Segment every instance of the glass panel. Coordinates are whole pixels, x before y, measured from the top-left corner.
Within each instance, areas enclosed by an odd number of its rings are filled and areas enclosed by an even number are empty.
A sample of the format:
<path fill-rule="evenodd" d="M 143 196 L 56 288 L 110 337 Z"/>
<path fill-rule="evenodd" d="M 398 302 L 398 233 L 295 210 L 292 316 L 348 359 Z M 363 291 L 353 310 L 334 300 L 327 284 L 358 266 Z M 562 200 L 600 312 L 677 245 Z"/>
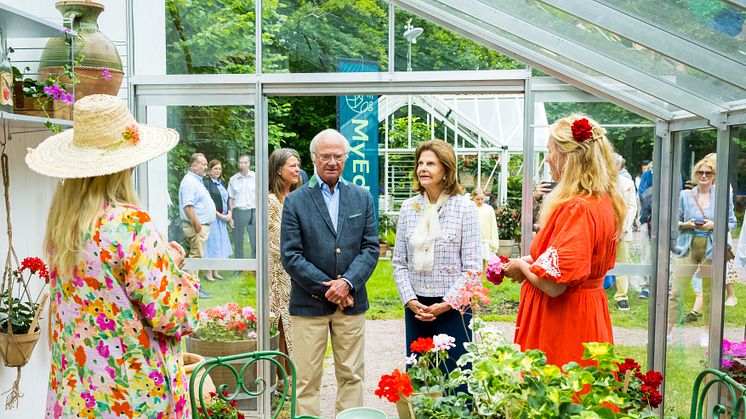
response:
<path fill-rule="evenodd" d="M 522 53 L 521 48 L 525 48 L 527 53 L 540 56 L 545 61 L 553 62 L 553 67 L 566 68 L 564 73 L 578 78 L 581 82 L 600 87 L 613 92 L 616 97 L 636 106 L 661 108 L 668 111 L 677 110 L 668 104 L 640 90 L 621 84 L 617 81 L 559 54 L 546 50 L 544 46 L 531 43 L 509 32 L 500 29 L 478 18 L 466 14 L 462 11 L 432 1 L 434 7 L 442 10 L 457 19 L 464 20 L 466 25 L 473 25 L 500 38 L 509 44 L 514 44 L 515 48 L 510 47 L 515 51 Z"/>
<path fill-rule="evenodd" d="M 577 18 L 551 6 L 534 2 L 501 2 L 496 7 L 561 37 L 622 63 L 635 63 L 635 68 L 652 75 L 668 83 L 674 84 L 690 92 L 695 92 L 705 97 L 709 97 L 718 102 L 736 100 L 746 97 L 746 92 L 741 87 L 722 82 L 709 75 L 617 35 L 600 28 L 586 21 Z"/>
<path fill-rule="evenodd" d="M 746 363 L 744 359 L 746 345 L 744 333 L 744 320 L 746 316 L 746 264 L 746 229 L 744 225 L 744 221 L 746 214 L 746 126 L 738 126 L 731 129 L 732 137 L 729 158 L 730 169 L 728 178 L 733 194 L 734 213 L 736 222 L 729 234 L 732 253 L 734 257 L 726 266 L 726 285 L 724 305 L 724 339 L 732 343 L 741 343 L 740 348 L 731 346 L 728 350 L 728 345 L 724 344 L 723 349 L 724 360 L 722 364 L 723 370 L 741 383 L 746 383 Z"/>
<path fill-rule="evenodd" d="M 706 347 L 708 343 L 710 292 L 712 279 L 711 264 L 712 260 L 710 232 L 704 227 L 705 219 L 712 220 L 715 202 L 712 185 L 714 168 L 701 159 L 716 151 L 716 130 L 700 130 L 677 133 L 675 143 L 675 175 L 673 181 L 671 224 L 671 287 L 668 305 L 668 342 L 665 377 L 666 382 L 664 399 L 667 412 L 677 416 L 687 416 L 690 409 L 692 385 L 696 376 L 706 362 Z M 695 172 L 704 172 L 703 176 L 695 176 Z"/>
<path fill-rule="evenodd" d="M 180 132 L 180 143 L 167 154 L 168 180 L 168 201 L 169 239 L 181 242 L 191 258 L 221 259 L 232 258 L 254 258 L 256 232 L 255 213 L 256 197 L 249 196 L 255 192 L 254 177 L 254 114 L 252 106 L 173 106 L 167 108 L 167 125 Z M 202 288 L 212 297 L 203 305 L 214 306 L 232 302 L 255 305 L 255 291 L 254 272 L 241 272 L 230 270 L 200 270 Z M 191 196 L 201 196 L 193 192 L 195 188 L 203 193 L 206 185 L 215 195 L 208 203 L 203 200 L 204 195 L 195 199 L 193 207 L 203 229 L 208 229 L 207 235 L 195 236 L 194 223 L 180 207 L 188 202 L 193 202 Z M 190 159 L 196 153 L 202 153 L 207 166 L 190 165 Z M 247 178 L 242 174 L 239 167 L 248 159 L 249 163 Z M 211 203 L 222 215 L 216 219 L 215 212 L 207 214 Z M 229 202 L 228 189 L 232 189 L 233 203 Z M 164 205 L 166 202 L 155 202 L 150 205 Z M 231 210 L 231 220 L 227 219 L 229 206 Z M 216 165 L 222 169 L 219 176 Z"/>
<path fill-rule="evenodd" d="M 405 71 L 410 68 L 414 71 L 480 70 L 515 69 L 524 67 L 524 65 L 512 59 L 425 19 L 416 16 L 404 10 L 397 8 L 395 18 L 396 22 L 395 33 L 395 71 Z M 415 31 L 419 28 L 423 30 L 416 38 L 415 44 L 410 42 L 412 31 L 407 32 L 409 22 Z M 411 45 L 411 57 L 409 51 Z"/>
<path fill-rule="evenodd" d="M 210 74 L 215 73 L 240 74 L 255 73 L 255 0 L 245 1 L 217 0 L 208 2 L 200 1 L 166 0 L 165 14 L 166 32 L 166 60 L 167 74 Z"/>
<path fill-rule="evenodd" d="M 673 1 L 660 0 L 656 1 L 640 0 L 599 0 L 607 4 L 644 21 L 653 22 L 658 27 L 704 46 L 742 63 L 746 62 L 746 53 L 743 42 L 745 38 L 744 21 L 745 11 L 725 1 L 699 0 Z"/>
<path fill-rule="evenodd" d="M 386 71 L 388 63 L 388 3 L 382 0 L 372 0 L 361 2 L 342 2 L 338 1 L 316 2 L 304 0 L 289 0 L 281 3 L 276 1 L 264 2 L 263 19 L 263 71 L 268 72 L 288 72 L 297 73 L 320 72 L 337 72 L 339 59 L 351 59 L 369 64 L 371 68 L 364 71 Z"/>

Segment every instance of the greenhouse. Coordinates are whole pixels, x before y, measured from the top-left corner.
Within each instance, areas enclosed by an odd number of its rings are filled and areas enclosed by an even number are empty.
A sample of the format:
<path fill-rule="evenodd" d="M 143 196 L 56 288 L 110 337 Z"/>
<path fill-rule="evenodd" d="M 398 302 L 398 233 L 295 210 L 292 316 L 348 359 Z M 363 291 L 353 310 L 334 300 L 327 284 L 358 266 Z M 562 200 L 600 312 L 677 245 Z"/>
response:
<path fill-rule="evenodd" d="M 316 206 L 291 199 L 320 182 L 331 217 L 335 190 L 319 173 L 320 162 L 342 163 L 341 185 L 358 185 L 370 192 L 377 237 L 375 261 L 361 284 L 367 310 L 361 311 L 359 381 L 365 413 L 346 412 L 341 378 L 349 367 L 331 326 L 331 343 L 324 343 L 316 377 L 296 385 L 294 368 L 309 370 L 304 350 L 310 351 L 295 324 L 293 354 L 243 370 L 244 393 L 228 378 L 226 390 L 236 397 L 238 412 L 249 417 L 511 417 L 520 403 L 526 417 L 593 414 L 621 417 L 637 409 L 661 417 L 689 417 L 697 407 L 706 418 L 718 407 L 723 417 L 744 417 L 743 387 L 746 382 L 746 85 L 746 3 L 742 0 L 284 0 L 44 0 L 0 0 L 3 60 L 0 66 L 3 174 L 6 205 L 2 206 L 0 253 L 7 256 L 0 299 L 1 417 L 33 418 L 73 411 L 93 417 L 149 417 L 128 395 L 104 401 L 77 395 L 54 409 L 55 365 L 70 378 L 74 368 L 106 371 L 119 386 L 133 379 L 125 341 L 99 339 L 70 359 L 59 353 L 66 344 L 54 324 L 69 315 L 54 309 L 66 286 L 31 278 L 21 294 L 13 286 L 32 256 L 46 260 L 45 236 L 59 179 L 27 165 L 28 155 L 46 139 L 75 126 L 79 100 L 99 92 L 120 97 L 134 118 L 122 142 L 147 133 L 137 123 L 169 128 L 179 135 L 178 145 L 134 166 L 133 178 L 139 204 L 157 231 L 150 236 L 194 248 L 183 187 L 197 160 L 222 170 L 212 180 L 225 191 L 220 252 L 186 256 L 183 270 L 199 275 L 199 318 L 204 321 L 238 308 L 244 337 L 209 342 L 207 327 L 176 341 L 180 372 L 188 354 L 208 360 L 255 351 L 289 351 L 285 326 L 276 305 L 272 246 L 280 246 L 292 286 L 302 287 L 285 256 L 290 202 L 297 202 L 301 232 Z M 540 215 L 544 184 L 555 186 L 553 122 L 569 116 L 590 118 L 610 144 L 620 157 L 618 178 L 627 177 L 632 188 L 630 229 L 616 246 L 614 267 L 603 275 L 606 316 L 613 331 L 613 354 L 603 344 L 588 348 L 600 374 L 620 378 L 615 361 L 635 360 L 640 372 L 662 372 L 658 401 L 639 387 L 650 383 L 630 372 L 613 387 L 596 388 L 584 380 L 589 396 L 555 384 L 581 378 L 581 370 L 556 371 L 554 388 L 537 378 L 535 386 L 499 377 L 548 374 L 549 369 L 511 370 L 472 353 L 449 382 L 442 376 L 435 390 L 419 379 L 417 364 L 404 366 L 410 351 L 410 316 L 418 315 L 404 299 L 398 276 L 403 268 L 394 247 L 408 245 L 396 231 L 407 225 L 411 199 L 427 188 L 419 176 L 418 146 L 443 139 L 454 152 L 453 173 L 468 199 L 480 195 L 497 220 L 499 244 L 491 250 L 512 259 L 528 255 L 549 217 Z M 494 341 L 527 366 L 532 352 L 517 350 L 526 284 L 510 280 L 490 281 L 486 272 L 483 289 L 489 300 L 459 311 L 481 319 L 487 327 L 471 345 Z M 286 200 L 281 229 L 273 229 L 273 151 L 294 148 L 299 172 L 308 182 Z M 23 368 L 8 361 L 13 298 L 25 293 L 41 308 L 28 307 L 34 323 L 22 330 L 38 342 L 23 353 Z M 404 409 L 382 396 L 384 378 L 409 368 L 415 394 Z M 348 142 L 344 155 L 316 153 L 326 128 L 337 129 Z M 168 399 L 174 382 L 147 385 L 148 401 Z M 122 348 L 121 360 L 98 365 L 95 356 Z M 221 377 L 211 370 L 190 394 L 195 407 L 194 391 L 200 392 L 206 376 L 221 390 Z M 320 387 L 312 398 L 321 411 L 305 410 L 308 385 Z M 493 379 L 478 382 L 471 365 L 482 365 Z M 368 222 L 351 211 L 343 228 Z M 361 288 L 342 269 L 351 297 Z M 302 239 L 318 248 L 327 247 L 324 236 Z M 345 204 L 342 189 L 340 215 L 369 198 Z M 310 316 L 293 311 L 296 289 L 290 292 L 290 318 Z M 601 248 L 591 246 L 578 259 L 596 258 Z M 683 232 L 691 222 L 694 238 L 682 245 Z M 227 346 L 250 339 L 250 345 L 232 353 Z M 73 287 L 90 286 L 93 274 L 85 275 Z M 553 390 L 569 396 L 564 402 L 549 399 Z M 696 378 L 704 369 L 717 370 L 701 382 Z M 109 326 L 93 322 L 83 335 Z M 354 245 L 330 247 L 343 256 Z M 468 387 L 466 403 L 454 395 Z M 70 166 L 60 159 L 49 172 Z M 337 221 L 325 220 L 336 238 Z M 149 329 L 153 343 L 167 341 Z M 695 242 L 702 254 L 694 264 Z M 194 418 L 210 417 L 191 408 Z M 567 324 L 567 333 L 583 325 Z M 250 199 L 238 198 L 245 187 Z"/>

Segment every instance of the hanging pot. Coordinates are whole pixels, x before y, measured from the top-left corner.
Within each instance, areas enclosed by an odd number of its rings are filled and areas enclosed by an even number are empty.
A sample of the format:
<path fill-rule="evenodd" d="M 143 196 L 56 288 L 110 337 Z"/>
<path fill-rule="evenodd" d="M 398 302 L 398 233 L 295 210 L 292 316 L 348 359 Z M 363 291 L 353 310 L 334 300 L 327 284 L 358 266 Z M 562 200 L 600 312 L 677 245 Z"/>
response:
<path fill-rule="evenodd" d="M 116 47 L 99 29 L 97 19 L 104 9 L 103 4 L 81 0 L 66 0 L 56 2 L 56 7 L 62 14 L 64 18 L 72 21 L 72 27 L 78 34 L 74 41 L 75 56 L 81 55 L 83 60 L 74 67 L 74 72 L 79 81 L 75 86 L 75 101 L 88 95 L 98 93 L 117 95 L 124 76 L 122 62 Z M 59 81 L 68 86 L 70 81 L 67 77 L 63 77 L 63 66 L 70 63 L 70 53 L 69 46 L 63 37 L 49 39 L 41 56 L 39 71 L 43 82 L 49 74 L 61 76 Z M 104 69 L 108 69 L 112 80 L 107 80 L 101 76 Z"/>
<path fill-rule="evenodd" d="M 29 334 L 14 334 L 0 333 L 0 354 L 4 361 L 5 367 L 20 367 L 25 366 L 28 362 L 35 346 L 40 336 L 40 331 Z"/>

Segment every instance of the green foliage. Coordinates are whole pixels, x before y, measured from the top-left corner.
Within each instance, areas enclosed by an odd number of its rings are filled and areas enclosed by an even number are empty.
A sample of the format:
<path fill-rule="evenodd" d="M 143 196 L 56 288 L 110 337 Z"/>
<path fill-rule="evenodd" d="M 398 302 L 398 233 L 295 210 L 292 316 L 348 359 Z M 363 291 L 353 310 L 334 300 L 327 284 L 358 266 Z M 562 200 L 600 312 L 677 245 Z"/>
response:
<path fill-rule="evenodd" d="M 498 229 L 499 238 L 506 240 L 515 240 L 520 233 L 519 227 L 520 221 L 520 208 L 516 208 L 511 205 L 499 206 L 495 211 L 495 215 Z"/>
<path fill-rule="evenodd" d="M 0 295 L 0 332 L 7 333 L 8 329 L 12 329 L 12 333 L 17 334 L 24 334 L 28 332 L 34 316 L 39 305 L 32 301 L 9 296 L 8 292 L 2 292 Z"/>
<path fill-rule="evenodd" d="M 409 148 L 408 141 L 408 123 L 409 119 L 406 115 L 402 117 L 395 118 L 393 122 L 389 127 L 389 148 L 395 148 L 404 149 Z M 411 119 L 412 140 L 411 143 L 412 148 L 416 148 L 421 142 L 430 140 L 431 136 L 431 131 L 430 126 L 426 123 L 418 116 L 413 115 Z M 379 129 L 381 138 L 385 135 L 385 126 L 381 125 Z M 435 130 L 438 130 L 439 125 L 435 122 Z M 393 154 L 390 158 L 394 157 Z"/>

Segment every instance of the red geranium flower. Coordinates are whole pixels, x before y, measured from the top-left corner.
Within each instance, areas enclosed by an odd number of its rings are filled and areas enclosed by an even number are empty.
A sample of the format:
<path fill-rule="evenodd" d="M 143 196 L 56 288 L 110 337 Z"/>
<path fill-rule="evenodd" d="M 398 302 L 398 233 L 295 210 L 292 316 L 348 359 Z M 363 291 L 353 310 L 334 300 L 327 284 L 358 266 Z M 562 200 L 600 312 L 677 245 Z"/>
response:
<path fill-rule="evenodd" d="M 399 369 L 395 369 L 391 374 L 386 374 L 382 375 L 377 388 L 374 393 L 380 398 L 385 397 L 388 401 L 393 403 L 399 400 L 402 394 L 405 397 L 409 397 L 414 391 L 412 386 L 410 376 L 406 373 L 402 373 Z"/>
<path fill-rule="evenodd" d="M 430 337 L 426 338 L 419 338 L 411 343 L 410 348 L 411 352 L 420 353 L 425 353 L 430 351 L 434 346 L 433 339 Z"/>
<path fill-rule="evenodd" d="M 574 121 L 571 127 L 573 138 L 577 141 L 581 143 L 593 137 L 592 128 L 587 118 L 582 118 Z"/>

